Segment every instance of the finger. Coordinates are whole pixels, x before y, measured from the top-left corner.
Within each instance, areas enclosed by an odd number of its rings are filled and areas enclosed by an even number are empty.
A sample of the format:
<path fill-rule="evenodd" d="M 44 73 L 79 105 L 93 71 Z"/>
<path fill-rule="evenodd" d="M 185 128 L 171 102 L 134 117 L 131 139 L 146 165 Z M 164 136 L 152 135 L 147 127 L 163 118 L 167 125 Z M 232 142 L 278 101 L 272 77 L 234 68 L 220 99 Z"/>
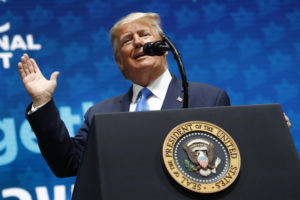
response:
<path fill-rule="evenodd" d="M 285 119 L 285 120 L 287 124 L 288 128 L 291 128 L 292 124 L 291 126 L 290 120 L 286 114 L 284 113 L 283 112 Z"/>
<path fill-rule="evenodd" d="M 54 80 L 56 83 L 57 78 L 59 74 L 59 72 L 55 71 L 57 72 L 53 72 L 51 75 L 50 80 Z"/>
<path fill-rule="evenodd" d="M 30 61 L 33 67 L 35 72 L 38 73 L 42 74 L 41 73 L 41 72 L 38 66 L 33 58 L 31 58 Z"/>
<path fill-rule="evenodd" d="M 290 127 L 291 129 L 291 125 L 290 121 L 286 121 L 286 123 L 289 129 Z"/>
<path fill-rule="evenodd" d="M 25 54 L 21 57 L 21 63 L 23 67 L 23 69 L 26 75 L 29 75 L 30 74 L 27 64 Z"/>
<path fill-rule="evenodd" d="M 289 120 L 288 116 L 284 113 L 283 113 L 286 121 L 290 121 Z"/>
<path fill-rule="evenodd" d="M 26 61 L 30 58 L 29 57 L 27 53 L 24 53 L 23 56 L 25 57 Z"/>
<path fill-rule="evenodd" d="M 22 57 L 23 57 L 22 63 L 23 62 L 24 64 L 28 64 L 27 63 L 29 59 L 29 58 L 28 54 L 24 53 Z"/>
<path fill-rule="evenodd" d="M 18 65 L 18 69 L 21 79 L 23 79 L 27 76 L 26 75 L 25 73 L 21 62 L 19 62 Z"/>
<path fill-rule="evenodd" d="M 31 73 L 35 72 L 34 68 L 31 62 L 30 63 L 30 59 L 28 55 L 29 54 L 24 53 L 24 55 L 22 55 L 26 58 L 25 59 L 28 69 L 28 71 Z"/>
<path fill-rule="evenodd" d="M 30 73 L 34 73 L 35 71 L 33 66 L 28 56 L 26 59 L 27 61 L 26 62 L 28 69 Z"/>

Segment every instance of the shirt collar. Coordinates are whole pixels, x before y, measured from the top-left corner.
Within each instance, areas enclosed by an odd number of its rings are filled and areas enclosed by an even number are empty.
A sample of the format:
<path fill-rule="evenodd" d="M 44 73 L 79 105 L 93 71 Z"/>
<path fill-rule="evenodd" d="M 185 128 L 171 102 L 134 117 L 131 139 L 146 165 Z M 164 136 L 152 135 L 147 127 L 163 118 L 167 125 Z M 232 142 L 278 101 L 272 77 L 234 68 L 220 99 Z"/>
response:
<path fill-rule="evenodd" d="M 166 71 L 150 84 L 146 87 L 153 93 L 153 95 L 160 99 L 164 99 L 168 89 L 168 87 L 172 79 L 172 77 L 168 69 Z M 136 103 L 138 95 L 140 91 L 143 87 L 134 83 L 133 82 L 133 87 L 132 92 L 133 90 L 132 102 Z"/>

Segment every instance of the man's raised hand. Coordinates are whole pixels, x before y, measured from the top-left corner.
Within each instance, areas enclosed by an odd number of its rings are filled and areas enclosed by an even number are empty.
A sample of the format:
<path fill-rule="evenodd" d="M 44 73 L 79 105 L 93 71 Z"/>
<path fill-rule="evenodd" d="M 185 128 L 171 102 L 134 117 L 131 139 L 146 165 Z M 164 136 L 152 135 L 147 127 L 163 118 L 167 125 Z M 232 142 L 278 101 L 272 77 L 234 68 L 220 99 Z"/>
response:
<path fill-rule="evenodd" d="M 57 78 L 59 74 L 59 72 L 55 72 L 51 74 L 50 80 L 48 80 L 44 77 L 34 59 L 30 58 L 27 54 L 24 54 L 21 58 L 21 62 L 18 63 L 18 68 L 20 76 L 26 90 L 32 99 L 33 105 L 35 107 L 37 107 L 46 103 L 50 101 L 57 85 Z"/>

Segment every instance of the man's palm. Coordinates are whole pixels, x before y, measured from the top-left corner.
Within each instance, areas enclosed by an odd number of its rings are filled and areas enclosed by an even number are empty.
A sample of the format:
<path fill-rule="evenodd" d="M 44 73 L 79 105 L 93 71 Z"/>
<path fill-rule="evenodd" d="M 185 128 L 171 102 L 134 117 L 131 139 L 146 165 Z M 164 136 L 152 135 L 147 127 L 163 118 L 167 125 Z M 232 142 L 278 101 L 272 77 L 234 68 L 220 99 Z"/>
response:
<path fill-rule="evenodd" d="M 50 80 L 47 80 L 43 75 L 39 69 L 39 68 L 33 59 L 30 59 L 27 54 L 25 54 L 21 57 L 21 61 L 18 65 L 19 72 L 23 83 L 26 90 L 31 97 L 34 105 L 35 107 L 46 103 L 51 100 L 52 96 L 57 85 L 57 84 L 56 80 L 59 74 L 59 72 L 55 72 L 51 74 Z"/>

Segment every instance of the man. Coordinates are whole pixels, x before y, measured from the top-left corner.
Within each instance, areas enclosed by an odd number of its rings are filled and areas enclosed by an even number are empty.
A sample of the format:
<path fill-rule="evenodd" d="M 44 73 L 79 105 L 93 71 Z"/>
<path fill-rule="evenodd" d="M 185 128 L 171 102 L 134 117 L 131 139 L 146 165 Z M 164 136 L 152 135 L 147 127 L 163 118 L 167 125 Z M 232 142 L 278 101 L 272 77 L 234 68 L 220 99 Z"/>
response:
<path fill-rule="evenodd" d="M 42 153 L 53 172 L 59 177 L 72 176 L 76 175 L 85 146 L 89 129 L 94 114 L 108 112 L 125 112 L 139 110 L 138 102 L 140 98 L 139 92 L 145 87 L 150 90 L 150 96 L 146 98 L 146 106 L 147 110 L 176 109 L 182 108 L 182 103 L 176 99 L 184 97 L 183 96 L 180 80 L 170 74 L 166 58 L 166 54 L 162 56 L 146 56 L 143 52 L 143 45 L 148 42 L 160 40 L 163 33 L 160 27 L 160 19 L 158 15 L 154 13 L 132 13 L 125 17 L 115 24 L 111 30 L 110 35 L 113 47 L 115 60 L 124 77 L 132 81 L 133 85 L 127 93 L 101 102 L 90 108 L 85 115 L 85 121 L 74 138 L 70 138 L 66 128 L 60 117 L 52 97 L 57 84 L 56 82 L 59 72 L 55 72 L 51 75 L 50 80 L 45 79 L 35 61 L 26 54 L 21 57 L 21 61 L 18 65 L 20 75 L 25 88 L 32 99 L 32 104 L 26 109 L 26 116 L 31 126 L 37 137 L 37 140 Z M 229 98 L 225 91 L 206 84 L 198 83 L 190 83 L 189 88 L 189 107 L 222 106 L 230 105 Z"/>

